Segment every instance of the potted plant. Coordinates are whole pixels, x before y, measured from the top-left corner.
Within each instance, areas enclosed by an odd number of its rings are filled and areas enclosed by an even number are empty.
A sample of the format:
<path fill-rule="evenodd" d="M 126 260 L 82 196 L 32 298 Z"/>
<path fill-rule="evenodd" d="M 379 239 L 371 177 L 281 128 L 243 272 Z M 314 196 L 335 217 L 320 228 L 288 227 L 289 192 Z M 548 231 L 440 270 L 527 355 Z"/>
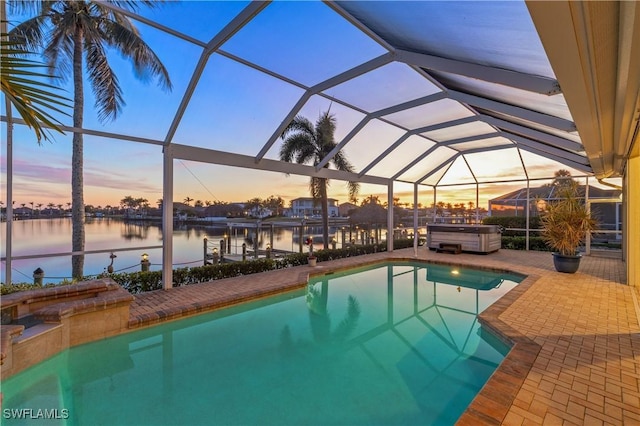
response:
<path fill-rule="evenodd" d="M 314 237 L 310 236 L 305 240 L 306 245 L 308 245 L 309 249 L 308 260 L 308 264 L 313 267 L 316 266 L 317 260 L 316 256 L 313 253 L 313 238 Z"/>
<path fill-rule="evenodd" d="M 586 205 L 579 194 L 577 181 L 570 181 L 560 186 L 558 190 L 558 200 L 547 203 L 541 217 L 542 232 L 541 237 L 553 251 L 554 266 L 558 272 L 575 273 L 578 269 L 581 257 L 577 247 L 584 241 L 588 233 L 596 228 L 596 220 L 591 217 Z"/>

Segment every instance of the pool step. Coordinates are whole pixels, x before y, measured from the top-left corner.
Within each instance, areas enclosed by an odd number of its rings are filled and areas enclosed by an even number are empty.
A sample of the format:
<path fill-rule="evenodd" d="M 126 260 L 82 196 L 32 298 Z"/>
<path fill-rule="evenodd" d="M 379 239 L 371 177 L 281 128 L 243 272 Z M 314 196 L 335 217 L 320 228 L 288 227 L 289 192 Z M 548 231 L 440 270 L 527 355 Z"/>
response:
<path fill-rule="evenodd" d="M 21 335 L 13 339 L 13 343 L 16 344 L 24 343 L 36 337 L 38 337 L 56 330 L 64 326 L 60 323 L 42 323 L 33 326 L 29 328 L 25 329 Z"/>

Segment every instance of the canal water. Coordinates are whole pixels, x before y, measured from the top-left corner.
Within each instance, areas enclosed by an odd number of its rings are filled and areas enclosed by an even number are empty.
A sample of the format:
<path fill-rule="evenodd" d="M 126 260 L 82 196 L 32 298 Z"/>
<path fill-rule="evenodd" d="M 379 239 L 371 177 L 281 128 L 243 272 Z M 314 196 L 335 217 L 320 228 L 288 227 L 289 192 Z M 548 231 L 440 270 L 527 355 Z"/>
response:
<path fill-rule="evenodd" d="M 85 255 L 84 275 L 96 275 L 106 271 L 111 262 L 111 250 L 115 255 L 113 262 L 114 272 L 132 272 L 140 270 L 141 255 L 147 252 L 152 270 L 161 270 L 162 249 L 150 247 L 163 245 L 160 222 L 140 221 L 124 221 L 118 218 L 87 218 L 85 226 L 86 238 L 85 251 L 110 250 L 106 252 Z M 215 246 L 220 250 L 220 241 L 231 234 L 226 243 L 226 252 L 240 256 L 242 252 L 242 244 L 246 244 L 249 251 L 254 247 L 255 228 L 234 227 L 230 232 L 225 223 L 212 225 L 197 225 L 174 223 L 173 250 L 174 268 L 197 266 L 204 264 L 204 238 L 208 239 L 209 254 Z M 49 218 L 45 219 L 21 220 L 13 222 L 12 257 L 43 255 L 54 253 L 71 253 L 72 226 L 70 218 Z M 35 269 L 41 268 L 45 275 L 44 283 L 57 282 L 71 278 L 71 255 L 12 260 L 12 282 L 32 282 Z M 275 251 L 299 252 L 299 228 L 275 226 L 272 239 L 270 229 L 265 228 L 258 233 L 258 250 L 265 250 L 269 243 Z M 305 227 L 302 238 L 315 235 L 314 244 L 315 250 L 323 248 L 317 234 L 321 234 L 320 228 Z M 1 254 L 5 258 L 6 222 L 0 228 Z M 342 246 L 341 230 L 331 227 L 329 234 L 337 239 L 337 249 Z M 2 271 L 0 281 L 5 282 L 6 264 L 3 259 L 1 266 Z"/>

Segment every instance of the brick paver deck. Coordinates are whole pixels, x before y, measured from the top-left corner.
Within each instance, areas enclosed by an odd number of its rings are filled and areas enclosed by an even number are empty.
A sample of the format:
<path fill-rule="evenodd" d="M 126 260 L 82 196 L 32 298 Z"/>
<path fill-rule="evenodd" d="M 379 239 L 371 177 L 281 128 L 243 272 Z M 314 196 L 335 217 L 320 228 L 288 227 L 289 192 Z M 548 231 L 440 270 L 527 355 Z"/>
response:
<path fill-rule="evenodd" d="M 499 334 L 515 343 L 514 347 L 474 401 L 460 419 L 458 424 L 553 425 L 640 425 L 640 327 L 636 288 L 624 284 L 624 264 L 619 259 L 584 257 L 578 273 L 572 275 L 555 272 L 550 253 L 502 250 L 488 255 L 434 253 L 420 246 L 417 258 L 425 260 L 505 270 L 526 274 L 528 278 L 483 313 L 480 319 Z M 309 273 L 320 273 L 369 263 L 388 258 L 414 258 L 413 248 L 321 263 L 315 268 L 304 266 L 167 290 L 161 290 L 138 295 L 131 308 L 130 327 L 141 327 L 209 310 L 236 302 L 305 286 Z"/>

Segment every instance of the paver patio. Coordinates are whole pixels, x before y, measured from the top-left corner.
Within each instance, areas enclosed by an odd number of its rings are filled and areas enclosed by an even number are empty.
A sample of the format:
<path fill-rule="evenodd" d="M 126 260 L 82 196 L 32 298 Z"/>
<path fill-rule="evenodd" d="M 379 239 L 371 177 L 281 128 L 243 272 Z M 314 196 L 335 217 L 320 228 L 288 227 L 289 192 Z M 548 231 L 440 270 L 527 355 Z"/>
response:
<path fill-rule="evenodd" d="M 519 425 L 547 424 L 568 425 L 624 425 L 640 424 L 640 314 L 638 306 L 638 288 L 625 285 L 623 261 L 616 259 L 591 256 L 584 257 L 578 273 L 572 275 L 555 272 L 550 253 L 504 250 L 488 255 L 435 253 L 419 247 L 417 258 L 424 260 L 511 271 L 526 274 L 528 278 L 483 313 L 481 319 L 498 334 L 516 343 L 507 357 L 460 419 L 459 424 L 492 424 Z M 415 259 L 413 248 L 319 263 L 316 268 L 304 266 L 137 295 L 131 307 L 130 327 L 137 328 L 206 311 L 232 303 L 305 286 L 309 273 L 319 273 L 361 265 L 389 258 Z"/>

